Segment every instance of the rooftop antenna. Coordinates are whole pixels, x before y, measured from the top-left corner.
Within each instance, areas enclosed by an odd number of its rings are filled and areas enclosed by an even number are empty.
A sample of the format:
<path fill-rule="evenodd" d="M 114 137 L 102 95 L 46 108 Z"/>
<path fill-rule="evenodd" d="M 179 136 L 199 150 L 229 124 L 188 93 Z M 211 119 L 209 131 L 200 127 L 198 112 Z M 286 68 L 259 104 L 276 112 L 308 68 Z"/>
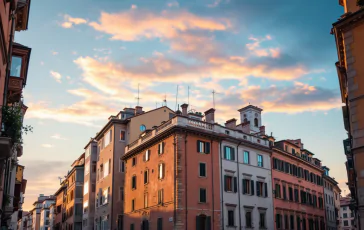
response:
<path fill-rule="evenodd" d="M 60 179 L 60 185 L 62 182 L 62 177 L 58 177 L 59 181 Z"/>
<path fill-rule="evenodd" d="M 189 97 L 190 87 L 188 85 L 188 106 L 189 104 Z"/>
<path fill-rule="evenodd" d="M 176 99 L 176 103 L 175 106 L 177 107 L 178 93 L 179 86 L 177 85 Z M 174 109 L 177 110 L 179 108 Z"/>
<path fill-rule="evenodd" d="M 167 106 L 166 94 L 165 92 L 165 96 L 163 102 L 164 105 L 162 106 Z"/>
<path fill-rule="evenodd" d="M 214 89 L 212 92 L 213 96 L 213 107 L 215 110 L 215 94 L 219 94 L 221 93 L 217 93 Z"/>
<path fill-rule="evenodd" d="M 137 106 L 139 106 L 139 101 L 141 98 L 139 96 L 139 83 L 138 85 L 138 96 L 136 97 L 137 101 Z"/>

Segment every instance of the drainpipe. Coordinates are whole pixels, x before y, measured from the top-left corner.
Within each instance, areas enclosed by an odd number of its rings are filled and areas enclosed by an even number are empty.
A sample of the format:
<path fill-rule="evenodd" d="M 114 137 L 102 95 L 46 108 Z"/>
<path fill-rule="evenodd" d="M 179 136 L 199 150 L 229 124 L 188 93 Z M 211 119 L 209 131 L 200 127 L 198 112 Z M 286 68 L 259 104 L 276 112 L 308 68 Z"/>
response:
<path fill-rule="evenodd" d="M 213 161 L 213 147 L 212 147 L 213 142 L 211 139 L 210 146 L 211 146 L 210 148 L 211 154 L 210 152 L 211 158 L 211 167 L 212 183 L 212 230 L 214 230 L 214 215 L 215 211 L 214 206 L 214 179 L 213 164 L 214 166 Z"/>
<path fill-rule="evenodd" d="M 220 179 L 221 187 L 220 185 L 221 197 L 221 206 L 220 208 L 222 212 L 222 219 L 221 217 L 222 221 L 222 229 L 224 229 L 224 188 L 223 190 L 224 185 L 222 171 L 222 140 L 220 140 Z"/>
<path fill-rule="evenodd" d="M 8 85 L 10 74 L 10 73 L 12 57 L 13 36 L 15 28 L 15 12 L 14 10 L 11 14 L 12 21 L 11 24 L 11 29 L 9 39 L 8 58 L 8 60 L 6 68 L 6 72 L 4 89 L 3 96 L 3 105 L 6 105 L 7 103 L 7 95 Z"/>
<path fill-rule="evenodd" d="M 237 176 L 238 174 L 237 181 L 237 191 L 238 195 L 239 211 L 239 228 L 240 230 L 242 226 L 241 219 L 242 219 L 241 216 L 240 198 L 240 193 L 239 189 L 240 189 L 239 183 L 240 179 L 239 178 L 240 174 L 239 169 L 239 159 L 238 148 L 241 144 L 242 142 L 240 141 L 236 148 L 237 162 Z"/>
<path fill-rule="evenodd" d="M 187 190 L 188 192 L 187 188 L 188 184 L 187 177 L 187 132 L 185 132 L 185 224 L 186 222 L 185 227 L 185 229 L 188 230 L 188 221 L 187 214 L 188 216 L 187 202 L 188 198 L 187 197 Z"/>
<path fill-rule="evenodd" d="M 174 215 L 173 219 L 174 225 L 174 230 L 176 226 L 176 198 L 177 194 L 176 187 L 176 177 L 177 167 L 176 158 L 177 160 L 176 154 L 177 156 L 176 138 L 177 134 L 175 134 L 174 137 Z M 186 192 L 187 194 L 187 189 Z M 163 195 L 164 197 L 164 194 Z"/>

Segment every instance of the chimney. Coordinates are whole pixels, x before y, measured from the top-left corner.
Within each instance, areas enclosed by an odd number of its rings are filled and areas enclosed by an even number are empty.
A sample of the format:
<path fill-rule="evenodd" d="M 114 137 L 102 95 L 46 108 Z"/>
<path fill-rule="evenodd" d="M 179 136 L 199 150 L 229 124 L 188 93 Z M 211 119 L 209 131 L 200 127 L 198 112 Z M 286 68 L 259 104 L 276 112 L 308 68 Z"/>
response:
<path fill-rule="evenodd" d="M 143 113 L 142 108 L 144 108 L 140 106 L 136 106 L 135 109 L 135 115 L 138 115 Z"/>
<path fill-rule="evenodd" d="M 260 133 L 261 135 L 265 135 L 265 126 L 262 126 L 258 129 L 260 129 Z"/>
<path fill-rule="evenodd" d="M 212 108 L 206 111 L 205 112 L 205 121 L 209 123 L 214 123 L 214 115 L 215 109 Z"/>
<path fill-rule="evenodd" d="M 181 105 L 182 110 L 182 114 L 183 116 L 187 116 L 187 114 L 188 104 L 185 103 Z"/>
<path fill-rule="evenodd" d="M 227 121 L 226 120 L 225 127 L 232 129 L 236 129 L 236 123 L 237 119 L 233 118 L 234 119 L 231 119 Z"/>

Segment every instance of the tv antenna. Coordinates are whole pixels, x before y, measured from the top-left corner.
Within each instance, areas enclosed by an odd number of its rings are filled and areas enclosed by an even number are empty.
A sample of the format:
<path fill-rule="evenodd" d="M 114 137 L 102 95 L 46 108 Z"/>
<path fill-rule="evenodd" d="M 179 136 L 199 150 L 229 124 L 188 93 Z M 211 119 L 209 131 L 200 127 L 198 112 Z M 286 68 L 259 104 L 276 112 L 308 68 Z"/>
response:
<path fill-rule="evenodd" d="M 60 179 L 60 185 L 62 182 L 62 177 L 58 177 L 59 181 Z"/>
<path fill-rule="evenodd" d="M 141 98 L 139 96 L 139 83 L 138 85 L 138 94 L 136 98 L 137 100 L 137 106 L 139 106 L 139 101 Z"/>
<path fill-rule="evenodd" d="M 215 94 L 220 94 L 222 93 L 218 93 L 214 90 L 212 91 L 213 97 L 213 107 L 215 110 Z"/>
<path fill-rule="evenodd" d="M 179 87 L 177 84 L 176 98 L 176 101 L 175 108 L 176 106 L 175 110 L 179 109 L 177 108 L 178 104 L 177 106 L 178 95 L 178 91 Z"/>
<path fill-rule="evenodd" d="M 166 94 L 165 92 L 165 96 L 163 101 L 162 106 L 167 106 Z"/>

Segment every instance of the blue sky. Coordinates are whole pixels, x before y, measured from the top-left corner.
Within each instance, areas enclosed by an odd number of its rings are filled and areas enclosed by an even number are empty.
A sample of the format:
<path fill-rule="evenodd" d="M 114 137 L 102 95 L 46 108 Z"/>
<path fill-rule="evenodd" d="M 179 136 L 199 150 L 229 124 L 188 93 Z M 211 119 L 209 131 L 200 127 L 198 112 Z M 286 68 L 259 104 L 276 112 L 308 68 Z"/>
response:
<path fill-rule="evenodd" d="M 29 106 L 24 123 L 34 126 L 34 132 L 24 138 L 24 153 L 19 162 L 26 166 L 25 175 L 28 180 L 25 209 L 28 209 L 39 193 L 50 194 L 55 192 L 59 182 L 58 177 L 66 174 L 72 162 L 81 154 L 86 143 L 105 123 L 108 117 L 127 107 L 136 105 L 137 85 L 140 84 L 140 103 L 146 110 L 155 108 L 167 96 L 168 106 L 174 110 L 177 84 L 179 88 L 178 105 L 187 102 L 187 87 L 190 86 L 190 103 L 193 109 L 203 112 L 212 107 L 212 90 L 216 90 L 216 115 L 220 124 L 233 117 L 238 118 L 238 109 L 250 103 L 263 108 L 263 125 L 278 139 L 290 139 L 301 138 L 306 146 L 331 169 L 331 174 L 343 187 L 346 180 L 342 142 L 346 135 L 343 127 L 339 87 L 334 63 L 337 59 L 334 38 L 330 33 L 331 25 L 344 11 L 335 1 L 324 0 L 309 4 L 305 1 L 237 0 L 166 1 L 162 0 L 145 1 L 129 0 L 122 1 L 68 0 L 60 1 L 38 0 L 32 2 L 28 30 L 16 34 L 15 41 L 32 48 L 27 86 L 24 93 L 25 103 Z"/>

